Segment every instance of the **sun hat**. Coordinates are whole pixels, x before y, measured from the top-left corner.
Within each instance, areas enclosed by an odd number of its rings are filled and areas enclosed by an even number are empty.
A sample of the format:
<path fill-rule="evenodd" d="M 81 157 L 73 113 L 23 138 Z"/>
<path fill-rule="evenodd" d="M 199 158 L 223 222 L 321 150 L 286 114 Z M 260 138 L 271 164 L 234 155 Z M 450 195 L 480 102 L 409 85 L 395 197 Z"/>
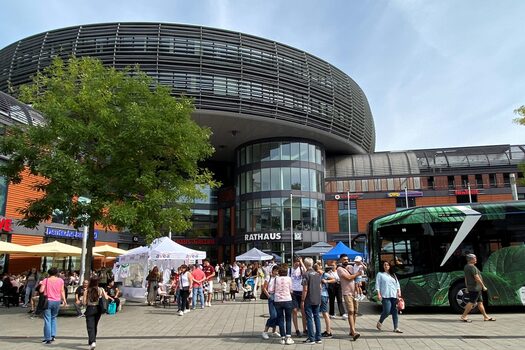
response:
<path fill-rule="evenodd" d="M 361 256 L 357 256 L 354 258 L 354 262 L 362 262 L 362 257 Z"/>

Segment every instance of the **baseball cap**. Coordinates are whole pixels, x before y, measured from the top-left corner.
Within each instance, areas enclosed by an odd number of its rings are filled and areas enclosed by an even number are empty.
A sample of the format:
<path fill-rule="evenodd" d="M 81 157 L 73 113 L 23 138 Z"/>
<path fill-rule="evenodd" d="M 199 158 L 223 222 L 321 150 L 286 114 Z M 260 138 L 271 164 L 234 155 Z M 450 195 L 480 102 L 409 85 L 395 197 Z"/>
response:
<path fill-rule="evenodd" d="M 361 262 L 362 261 L 362 257 L 361 256 L 357 256 L 354 258 L 354 262 Z"/>

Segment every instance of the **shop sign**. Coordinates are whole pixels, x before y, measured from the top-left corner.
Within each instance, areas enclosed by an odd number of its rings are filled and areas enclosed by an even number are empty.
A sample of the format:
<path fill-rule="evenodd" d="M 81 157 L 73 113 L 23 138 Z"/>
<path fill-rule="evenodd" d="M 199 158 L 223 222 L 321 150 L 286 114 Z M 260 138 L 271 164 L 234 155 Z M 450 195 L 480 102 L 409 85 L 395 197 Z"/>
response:
<path fill-rule="evenodd" d="M 216 244 L 216 240 L 214 239 L 175 239 L 175 242 L 182 245 L 214 245 Z"/>
<path fill-rule="evenodd" d="M 348 195 L 347 193 L 340 193 L 342 194 L 338 194 L 331 196 L 326 196 L 327 201 L 328 200 L 333 200 L 331 199 L 338 200 L 359 199 L 363 196 L 363 193 L 353 193 Z"/>
<path fill-rule="evenodd" d="M 469 195 L 469 190 L 467 189 L 463 189 L 461 190 L 456 190 L 454 191 L 455 195 Z M 475 195 L 479 194 L 479 190 L 475 189 L 471 189 L 470 192 L 471 195 Z"/>
<path fill-rule="evenodd" d="M 46 227 L 45 230 L 45 236 L 52 237 L 71 239 L 82 239 L 84 233 L 76 230 L 58 228 Z M 98 238 L 98 231 L 94 231 L 95 240 L 99 239 Z"/>
<path fill-rule="evenodd" d="M 12 230 L 12 219 L 5 218 L 1 218 L 0 221 L 0 227 L 2 231 L 7 232 L 11 232 Z"/>
<path fill-rule="evenodd" d="M 261 233 L 245 234 L 244 236 L 244 240 L 247 241 L 261 241 L 276 240 L 280 240 L 281 238 L 281 233 L 279 232 L 277 233 Z"/>
<path fill-rule="evenodd" d="M 389 192 L 387 195 L 387 197 L 391 198 L 404 197 L 406 196 L 411 197 L 421 197 L 423 196 L 423 192 L 419 191 L 407 191 L 407 193 L 403 192 Z"/>

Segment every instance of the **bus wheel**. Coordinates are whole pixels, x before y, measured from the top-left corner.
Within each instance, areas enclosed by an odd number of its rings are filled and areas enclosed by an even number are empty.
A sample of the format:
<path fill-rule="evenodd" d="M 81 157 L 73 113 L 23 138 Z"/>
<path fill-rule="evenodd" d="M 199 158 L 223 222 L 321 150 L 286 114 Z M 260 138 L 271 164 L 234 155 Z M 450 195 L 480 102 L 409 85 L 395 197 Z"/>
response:
<path fill-rule="evenodd" d="M 464 282 L 458 282 L 450 289 L 449 294 L 449 302 L 452 309 L 455 313 L 463 313 L 464 310 L 467 303 L 469 302 L 467 290 Z"/>

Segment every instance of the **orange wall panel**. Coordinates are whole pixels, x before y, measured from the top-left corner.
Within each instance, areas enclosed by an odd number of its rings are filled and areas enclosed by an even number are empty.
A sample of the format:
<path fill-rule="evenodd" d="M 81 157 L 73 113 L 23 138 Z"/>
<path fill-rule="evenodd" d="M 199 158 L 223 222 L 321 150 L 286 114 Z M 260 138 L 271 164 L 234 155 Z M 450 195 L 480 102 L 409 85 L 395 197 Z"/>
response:
<path fill-rule="evenodd" d="M 41 257 L 34 257 L 21 254 L 11 254 L 9 257 L 9 272 L 13 274 L 18 274 L 26 271 L 35 266 L 40 272 L 41 266 Z M 39 236 L 24 235 L 18 234 L 13 234 L 11 237 L 11 242 L 17 244 L 25 246 L 29 246 L 43 243 L 43 237 Z"/>
<path fill-rule="evenodd" d="M 327 232 L 339 232 L 338 205 L 338 201 L 326 201 L 326 228 Z"/>
<path fill-rule="evenodd" d="M 22 173 L 22 181 L 18 184 L 9 184 L 8 186 L 6 206 L 6 217 L 13 218 L 22 218 L 22 215 L 17 211 L 24 208 L 26 208 L 28 199 L 37 199 L 43 197 L 43 193 L 33 189 L 33 186 L 43 181 L 44 178 L 31 175 L 25 169 Z"/>
<path fill-rule="evenodd" d="M 488 194 L 478 195 L 478 201 L 481 202 L 489 202 L 508 201 L 512 201 L 512 194 L 510 193 L 508 194 Z"/>
<path fill-rule="evenodd" d="M 357 200 L 358 226 L 359 232 L 366 232 L 368 223 L 376 217 L 395 211 L 395 198 L 381 198 L 379 199 L 367 199 Z"/>

